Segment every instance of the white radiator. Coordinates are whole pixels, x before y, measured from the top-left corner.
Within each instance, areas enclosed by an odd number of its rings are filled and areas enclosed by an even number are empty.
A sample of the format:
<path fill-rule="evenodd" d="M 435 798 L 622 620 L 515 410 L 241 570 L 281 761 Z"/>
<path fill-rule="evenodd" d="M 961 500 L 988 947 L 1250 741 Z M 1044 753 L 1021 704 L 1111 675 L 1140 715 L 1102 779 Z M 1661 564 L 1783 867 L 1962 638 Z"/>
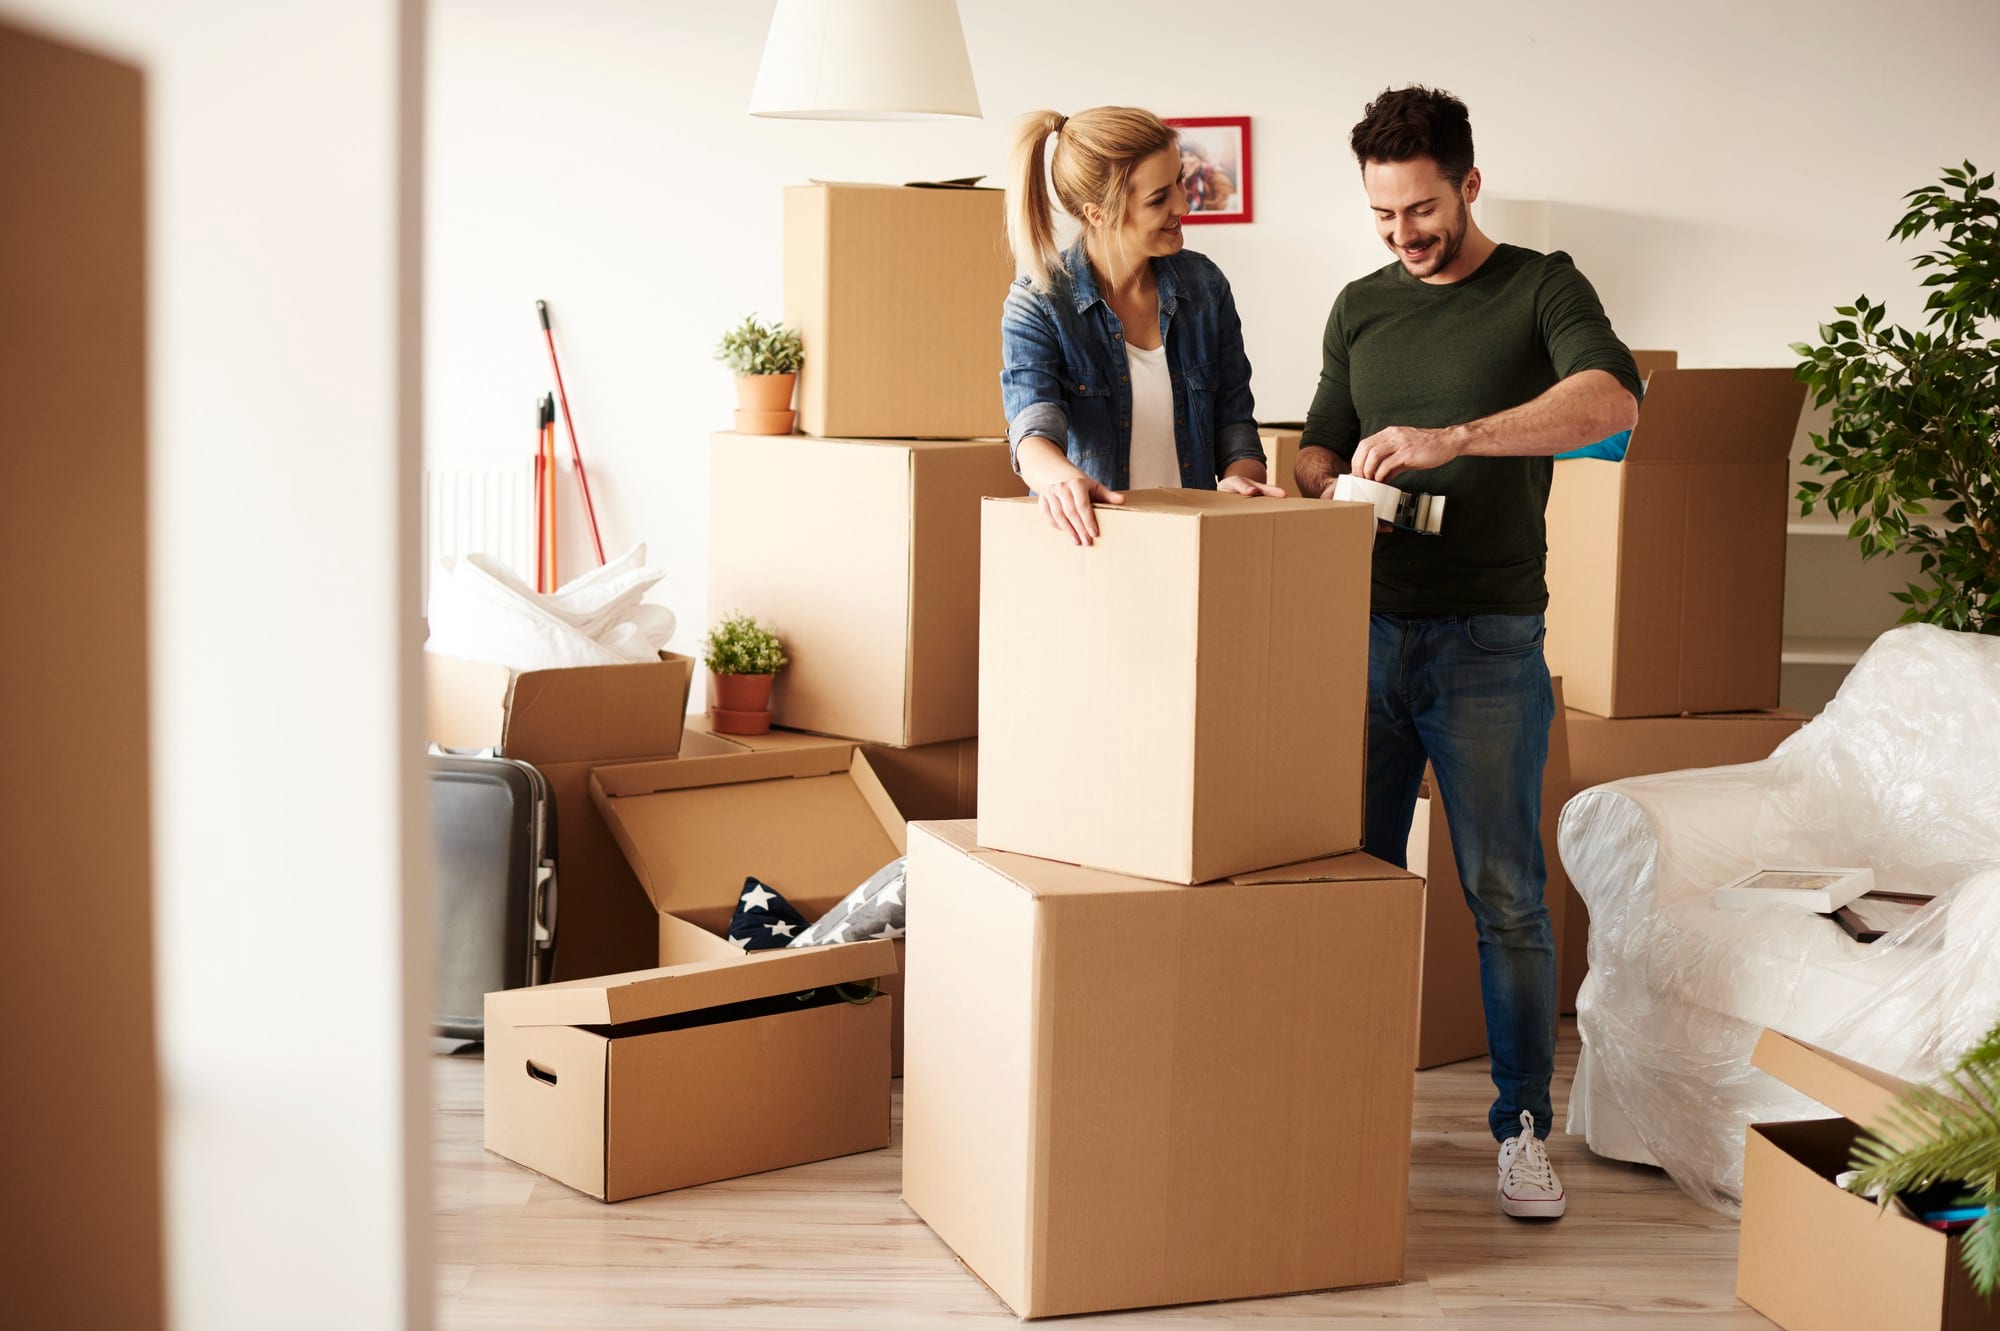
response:
<path fill-rule="evenodd" d="M 428 604 L 429 579 L 437 560 L 479 552 L 499 559 L 532 586 L 534 579 L 534 507 L 531 463 L 524 462 L 509 466 L 425 468 L 423 475 L 423 604 Z"/>

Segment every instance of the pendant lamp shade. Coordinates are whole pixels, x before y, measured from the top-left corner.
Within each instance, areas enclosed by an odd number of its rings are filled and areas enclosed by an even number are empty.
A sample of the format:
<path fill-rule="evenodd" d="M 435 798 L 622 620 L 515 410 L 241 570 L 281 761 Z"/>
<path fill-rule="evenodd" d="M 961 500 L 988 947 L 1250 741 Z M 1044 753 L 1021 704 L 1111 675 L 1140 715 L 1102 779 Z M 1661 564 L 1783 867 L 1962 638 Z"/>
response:
<path fill-rule="evenodd" d="M 778 0 L 750 103 L 750 114 L 764 117 L 839 120 L 908 120 L 982 116 L 955 0 Z"/>

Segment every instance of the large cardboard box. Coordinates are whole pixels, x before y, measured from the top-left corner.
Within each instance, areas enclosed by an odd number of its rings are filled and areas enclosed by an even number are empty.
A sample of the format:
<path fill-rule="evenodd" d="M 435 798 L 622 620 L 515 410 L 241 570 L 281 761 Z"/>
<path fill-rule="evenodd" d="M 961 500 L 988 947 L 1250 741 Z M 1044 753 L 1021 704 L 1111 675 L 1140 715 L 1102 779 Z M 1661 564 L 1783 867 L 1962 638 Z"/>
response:
<path fill-rule="evenodd" d="M 1975 1294 L 1962 1262 L 1961 1241 L 1839 1188 L 1832 1179 L 1848 1167 L 1851 1148 L 1862 1128 L 1877 1125 L 1907 1084 L 1882 1072 L 1767 1029 L 1754 1049 L 1753 1064 L 1845 1117 L 1752 1125 L 1747 1130 L 1737 1296 L 1787 1331 L 1963 1331 L 2000 1327 L 2000 1303 Z"/>
<path fill-rule="evenodd" d="M 514 672 L 502 666 L 426 653 L 424 659 L 431 740 L 451 749 L 491 748 L 535 766 L 549 782 L 556 810 L 558 915 L 554 978 L 563 980 L 630 971 L 656 965 L 654 913 L 589 797 L 588 778 L 592 765 L 674 755 L 681 749 L 693 661 L 670 653 L 655 663 Z"/>
<path fill-rule="evenodd" d="M 977 815 L 978 740 L 970 738 L 908 748 L 864 744 L 861 749 L 906 821 L 929 821 L 971 818 Z"/>
<path fill-rule="evenodd" d="M 614 1201 L 886 1146 L 890 1135 L 889 1035 L 894 999 L 850 1003 L 830 986 L 879 980 L 896 967 L 893 944 L 873 942 L 747 954 L 694 924 L 667 917 L 659 929 L 663 967 L 487 995 L 485 1007 L 485 1147 L 603 1201 Z"/>
<path fill-rule="evenodd" d="M 1096 509 L 1101 538 L 1084 548 L 1054 534 L 1033 500 L 988 500 L 983 508 L 978 833 L 986 846 L 1186 884 L 1352 850 L 1361 842 L 1372 511 L 1366 505 L 1161 490 L 1132 492 L 1123 506 Z M 1278 587 L 1312 579 L 1312 597 L 1285 596 Z"/>
<path fill-rule="evenodd" d="M 1780 709 L 1687 717 L 1609 719 L 1572 708 L 1565 714 L 1571 795 L 1625 777 L 1760 761 L 1809 719 L 1805 714 Z M 1561 968 L 1560 1011 L 1574 1012 L 1577 992 L 1587 971 L 1588 910 L 1572 885 L 1567 887 L 1567 926 Z"/>
<path fill-rule="evenodd" d="M 1487 1050 L 1476 924 L 1464 897 L 1442 802 L 1436 798 L 1432 775 L 1427 772 L 1408 843 L 1406 865 L 1427 881 L 1420 1024 L 1416 1066 L 1422 1069 L 1482 1056 Z M 1551 921 L 1559 970 L 1567 941 L 1568 898 L 1574 894 L 1559 857 L 1556 836 L 1560 810 L 1571 789 L 1562 681 L 1553 679 L 1555 710 L 1549 734 L 1549 753 L 1544 772 L 1540 831 L 1547 871 L 1544 894 Z"/>
<path fill-rule="evenodd" d="M 1007 428 L 1000 393 L 1000 309 L 1016 273 L 1006 242 L 1002 190 L 816 184 L 787 188 L 784 197 L 784 319 L 803 334 L 804 357 L 799 386 L 800 428 L 811 435 L 948 439 L 1003 435 Z"/>
<path fill-rule="evenodd" d="M 1403 1276 L 1422 880 L 1361 854 L 1190 888 L 977 848 L 971 823 L 915 824 L 910 835 L 911 925 L 922 940 L 910 956 L 903 1197 L 1018 1315 L 1036 1317 L 1394 1282 Z"/>
<path fill-rule="evenodd" d="M 792 664 L 777 677 L 773 700 L 773 722 L 786 727 L 903 747 L 959 739 L 978 733 L 979 503 L 986 496 L 1024 495 L 1003 441 L 893 441 L 719 434 L 712 442 L 709 585 L 711 614 L 745 610 L 779 635 Z"/>
<path fill-rule="evenodd" d="M 904 853 L 905 822 L 865 758 L 851 746 L 808 745 L 600 767 L 589 777 L 592 797 L 634 872 L 654 915 L 661 963 L 689 922 L 713 934 L 726 930 L 746 876 L 754 875 L 785 896 L 809 920 L 816 920 L 869 876 Z M 883 990 L 898 1001 L 889 1032 L 890 1075 L 900 1075 L 902 1062 L 901 977 L 899 970 L 883 977 Z M 893 939 L 900 965 L 902 942 Z"/>
<path fill-rule="evenodd" d="M 1603 716 L 1628 717 L 1772 708 L 1778 705 L 1787 519 L 1792 501 L 1788 459 L 1805 391 L 1787 369 L 1653 369 L 1625 461 L 1573 459 L 1558 462 L 1547 512 L 1547 661 L 1567 681 L 1571 706 Z"/>

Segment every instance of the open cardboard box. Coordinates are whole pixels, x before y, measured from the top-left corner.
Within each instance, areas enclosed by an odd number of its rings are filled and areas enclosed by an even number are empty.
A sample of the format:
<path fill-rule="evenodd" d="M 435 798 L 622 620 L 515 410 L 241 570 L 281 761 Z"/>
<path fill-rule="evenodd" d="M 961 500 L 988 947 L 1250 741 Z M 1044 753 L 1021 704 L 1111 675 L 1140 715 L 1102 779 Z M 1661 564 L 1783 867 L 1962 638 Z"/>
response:
<path fill-rule="evenodd" d="M 849 1002 L 834 986 L 878 981 L 896 970 L 895 948 L 887 941 L 746 954 L 704 929 L 669 917 L 660 922 L 662 968 L 490 994 L 485 999 L 484 1115 L 486 1148 L 601 1200 L 614 1201 L 886 1146 L 890 1135 L 888 1037 L 894 999 Z"/>
<path fill-rule="evenodd" d="M 426 652 L 424 656 L 429 739 L 449 749 L 490 749 L 535 766 L 549 783 L 556 810 L 559 907 L 554 975 L 559 980 L 631 971 L 654 964 L 652 911 L 589 797 L 588 774 L 595 764 L 672 756 L 681 750 L 693 660 L 667 652 L 657 662 L 525 671 Z"/>
<path fill-rule="evenodd" d="M 1788 459 L 1806 389 L 1788 369 L 1654 369 L 1624 462 L 1574 458 L 1557 462 L 1547 512 L 1547 660 L 1567 681 L 1571 706 L 1605 717 L 1661 716 L 1777 707 L 1779 694 L 1786 530 L 1792 495 Z"/>
<path fill-rule="evenodd" d="M 775 725 L 901 747 L 964 739 L 978 731 L 980 502 L 985 496 L 1026 494 L 1002 440 L 957 441 L 745 436 L 724 433 L 711 439 L 709 604 L 718 611 L 746 611 L 781 637 L 792 664 L 776 678 L 772 707 Z"/>
<path fill-rule="evenodd" d="M 690 923 L 713 936 L 727 928 L 746 877 L 754 875 L 785 896 L 809 920 L 815 920 L 879 869 L 904 853 L 906 823 L 867 761 L 852 745 L 818 745 L 600 767 L 590 775 L 591 795 L 654 911 L 660 962 L 667 963 Z M 898 1013 L 885 1036 L 890 1068 L 901 1072 L 900 972 L 886 976 L 883 989 L 897 1000 Z M 891 942 L 900 968 L 903 942 Z"/>
<path fill-rule="evenodd" d="M 1767 1029 L 1754 1049 L 1753 1064 L 1845 1117 L 1750 1125 L 1747 1132 L 1737 1293 L 1742 1300 L 1788 1331 L 1965 1331 L 2000 1328 L 2000 1301 L 1976 1296 L 1962 1264 L 1960 1241 L 1838 1187 L 1833 1177 L 1848 1167 L 1850 1149 L 1862 1127 L 1877 1122 L 1907 1086 L 1901 1079 Z"/>
<path fill-rule="evenodd" d="M 1397 1282 L 1403 1275 L 1423 880 L 1361 853 L 1188 887 L 979 848 L 971 822 L 944 822 L 910 828 L 910 922 L 924 940 L 910 955 L 903 1192 L 907 1202 L 1008 1305 L 1025 1318 Z"/>
<path fill-rule="evenodd" d="M 1187 885 L 1352 850 L 1361 844 L 1372 510 L 1364 504 L 1254 498 L 1194 490 L 1143 490 L 1095 511 L 1101 535 L 1091 547 L 1074 546 L 1054 534 L 1033 500 L 988 499 L 983 505 L 979 714 L 979 835 L 983 846 Z"/>

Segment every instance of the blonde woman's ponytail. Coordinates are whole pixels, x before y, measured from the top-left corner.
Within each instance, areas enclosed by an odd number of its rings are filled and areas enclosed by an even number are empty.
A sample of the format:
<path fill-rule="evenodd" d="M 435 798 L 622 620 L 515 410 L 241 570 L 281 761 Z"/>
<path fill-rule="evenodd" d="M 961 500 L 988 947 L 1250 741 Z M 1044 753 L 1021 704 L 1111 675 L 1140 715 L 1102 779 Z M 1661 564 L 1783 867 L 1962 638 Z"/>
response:
<path fill-rule="evenodd" d="M 1061 259 L 1057 245 L 1052 202 L 1048 186 L 1044 145 L 1060 131 L 1066 117 L 1049 109 L 1026 114 L 1018 123 L 1011 152 L 1007 181 L 1007 229 L 1010 246 L 1018 269 L 1026 273 L 1036 291 L 1046 290 Z"/>

